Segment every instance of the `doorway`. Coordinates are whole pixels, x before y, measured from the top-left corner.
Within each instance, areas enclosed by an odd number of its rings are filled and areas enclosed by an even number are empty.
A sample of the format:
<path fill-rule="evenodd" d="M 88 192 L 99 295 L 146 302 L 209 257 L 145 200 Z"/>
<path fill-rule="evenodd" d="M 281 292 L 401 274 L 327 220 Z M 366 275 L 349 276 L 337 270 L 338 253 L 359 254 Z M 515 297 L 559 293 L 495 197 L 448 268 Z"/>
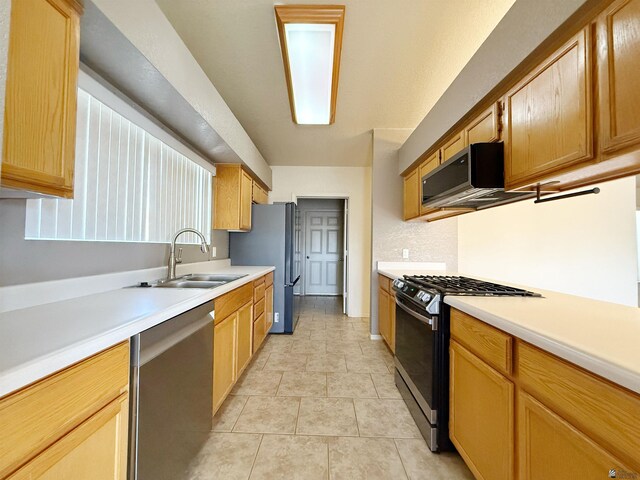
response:
<path fill-rule="evenodd" d="M 304 296 L 308 299 L 312 297 L 318 297 L 318 301 L 324 297 L 333 304 L 341 304 L 341 309 L 346 315 L 347 303 L 347 257 L 348 253 L 347 242 L 347 198 L 298 198 L 296 221 L 296 248 L 297 268 L 301 277 L 297 294 Z M 333 300 L 328 299 L 334 296 Z"/>

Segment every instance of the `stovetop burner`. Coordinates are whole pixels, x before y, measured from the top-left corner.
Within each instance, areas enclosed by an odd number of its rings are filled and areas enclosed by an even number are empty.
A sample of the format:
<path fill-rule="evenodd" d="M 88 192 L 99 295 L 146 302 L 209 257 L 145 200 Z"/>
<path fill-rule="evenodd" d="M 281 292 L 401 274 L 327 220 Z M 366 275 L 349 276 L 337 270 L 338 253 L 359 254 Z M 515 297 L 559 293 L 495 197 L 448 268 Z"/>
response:
<path fill-rule="evenodd" d="M 444 295 L 473 296 L 516 296 L 539 297 L 542 296 L 537 293 L 521 289 L 461 276 L 451 276 L 421 275 L 409 276 L 405 275 L 405 279 L 414 283 L 421 287 L 435 289 Z"/>

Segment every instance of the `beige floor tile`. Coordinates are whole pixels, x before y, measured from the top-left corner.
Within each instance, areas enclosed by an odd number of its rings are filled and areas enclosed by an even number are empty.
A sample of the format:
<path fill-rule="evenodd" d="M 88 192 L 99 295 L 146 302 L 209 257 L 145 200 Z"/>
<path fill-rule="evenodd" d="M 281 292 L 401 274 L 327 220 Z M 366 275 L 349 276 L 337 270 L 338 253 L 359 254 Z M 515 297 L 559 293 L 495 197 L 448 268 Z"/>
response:
<path fill-rule="evenodd" d="M 239 395 L 229 395 L 213 418 L 213 426 L 212 430 L 216 432 L 232 432 L 233 427 L 246 403 L 248 397 Z"/>
<path fill-rule="evenodd" d="M 361 373 L 384 373 L 388 372 L 388 367 L 383 360 L 363 355 L 356 355 L 346 354 L 345 357 L 348 372 Z"/>
<path fill-rule="evenodd" d="M 275 395 L 280 382 L 282 374 L 279 372 L 274 372 L 257 371 L 253 372 L 248 372 L 242 376 L 232 391 L 232 395 L 264 395 L 271 396 Z"/>
<path fill-rule="evenodd" d="M 351 373 L 329 373 L 327 377 L 328 397 L 358 398 L 379 398 L 371 378 L 371 374 Z"/>
<path fill-rule="evenodd" d="M 303 353 L 307 354 L 312 353 L 324 353 L 326 350 L 326 342 L 322 340 L 295 339 L 291 346 L 291 353 Z"/>
<path fill-rule="evenodd" d="M 300 398 L 290 397 L 249 397 L 245 406 L 234 427 L 233 432 L 256 433 L 274 433 L 291 434 L 295 433 L 296 421 L 300 402 Z"/>
<path fill-rule="evenodd" d="M 388 365 L 388 367 L 389 373 L 394 374 L 395 374 L 395 364 L 392 364 Z"/>
<path fill-rule="evenodd" d="M 326 345 L 326 349 L 327 353 L 351 354 L 352 355 L 361 355 L 362 353 L 359 343 L 356 341 L 345 341 L 336 342 L 328 341 Z"/>
<path fill-rule="evenodd" d="M 354 399 L 359 431 L 361 436 L 366 437 L 416 438 L 421 438 L 419 431 L 403 400 L 391 399 Z"/>
<path fill-rule="evenodd" d="M 309 396 L 316 397 L 327 397 L 327 382 L 325 373 L 306 372 L 284 372 L 282 378 L 280 385 L 277 392 L 277 396 L 286 396 L 305 397 Z"/>
<path fill-rule="evenodd" d="M 330 479 L 335 480 L 396 480 L 407 479 L 403 465 L 395 447 L 393 440 L 378 438 L 349 438 L 344 437 L 332 439 L 329 443 L 329 457 Z M 440 480 L 436 477 L 431 480 Z"/>
<path fill-rule="evenodd" d="M 347 371 L 344 355 L 332 353 L 327 353 L 323 354 L 309 354 L 307 359 L 306 370 L 309 372 L 339 372 L 346 373 Z"/>
<path fill-rule="evenodd" d="M 300 399 L 300 409 L 296 432 L 298 434 L 342 436 L 358 436 L 358 431 L 352 399 L 334 398 L 308 398 Z"/>
<path fill-rule="evenodd" d="M 262 435 L 256 434 L 211 433 L 207 442 L 191 464 L 189 473 L 186 477 L 192 480 L 215 480 L 219 479 L 232 480 L 245 480 L 249 477 L 258 449 Z"/>
<path fill-rule="evenodd" d="M 290 351 L 292 340 L 291 336 L 286 336 L 273 334 L 269 334 L 265 343 L 261 348 L 261 350 L 268 353 L 277 352 L 283 353 Z"/>
<path fill-rule="evenodd" d="M 262 371 L 305 371 L 307 355 L 300 353 L 287 353 L 274 352 L 270 356 Z"/>
<path fill-rule="evenodd" d="M 309 340 L 311 336 L 311 334 L 315 332 L 314 330 L 304 330 L 298 331 L 300 330 L 296 327 L 293 334 L 291 334 L 291 339 L 292 337 L 293 341 L 300 340 Z M 322 332 L 324 331 L 320 331 L 318 332 Z"/>
<path fill-rule="evenodd" d="M 309 333 L 309 340 L 314 341 L 321 341 L 325 342 L 327 339 L 327 331 L 325 330 L 311 330 L 307 333 Z"/>
<path fill-rule="evenodd" d="M 377 392 L 379 398 L 400 399 L 401 397 L 400 393 L 395 384 L 394 375 L 390 373 L 388 374 L 380 373 L 382 374 L 375 374 L 374 372 L 371 376 Z"/>
<path fill-rule="evenodd" d="M 328 479 L 328 450 L 327 439 L 322 437 L 278 435 L 264 435 L 251 475 L 250 480 L 274 480 L 278 479 L 287 480 L 319 480 Z"/>
<path fill-rule="evenodd" d="M 473 480 L 474 478 L 472 474 L 463 461 L 459 454 L 451 452 L 444 452 L 439 454 L 435 454 L 430 451 L 424 440 L 420 439 L 396 439 L 395 442 L 406 471 L 410 480 Z"/>

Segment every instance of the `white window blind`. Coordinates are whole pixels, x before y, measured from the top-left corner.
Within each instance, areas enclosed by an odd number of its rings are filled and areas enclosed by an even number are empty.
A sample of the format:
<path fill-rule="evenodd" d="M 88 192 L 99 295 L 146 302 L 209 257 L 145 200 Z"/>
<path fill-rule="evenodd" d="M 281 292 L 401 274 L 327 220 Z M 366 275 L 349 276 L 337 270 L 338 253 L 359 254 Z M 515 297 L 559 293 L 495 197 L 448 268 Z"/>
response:
<path fill-rule="evenodd" d="M 25 239 L 137 242 L 167 243 L 178 229 L 192 227 L 202 231 L 210 242 L 212 173 L 207 170 L 121 115 L 80 88 L 78 94 L 77 130 L 74 199 L 39 199 L 27 201 L 25 231 Z M 183 243 L 200 243 L 194 234 L 181 236 Z"/>

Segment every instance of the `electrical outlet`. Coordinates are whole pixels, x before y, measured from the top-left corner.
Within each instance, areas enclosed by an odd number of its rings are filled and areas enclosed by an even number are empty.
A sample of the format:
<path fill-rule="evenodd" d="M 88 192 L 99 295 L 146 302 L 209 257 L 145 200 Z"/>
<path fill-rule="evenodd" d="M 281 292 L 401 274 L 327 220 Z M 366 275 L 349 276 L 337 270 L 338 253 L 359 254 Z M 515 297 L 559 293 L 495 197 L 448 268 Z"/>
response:
<path fill-rule="evenodd" d="M 280 313 L 276 312 L 274 314 L 274 323 L 279 323 L 279 314 Z"/>
<path fill-rule="evenodd" d="M 403 250 L 402 248 L 402 258 L 404 259 L 408 259 L 409 257 L 409 249 L 404 248 Z"/>
<path fill-rule="evenodd" d="M 216 247 L 212 246 L 210 248 L 210 258 L 215 258 L 217 253 L 216 252 Z"/>

